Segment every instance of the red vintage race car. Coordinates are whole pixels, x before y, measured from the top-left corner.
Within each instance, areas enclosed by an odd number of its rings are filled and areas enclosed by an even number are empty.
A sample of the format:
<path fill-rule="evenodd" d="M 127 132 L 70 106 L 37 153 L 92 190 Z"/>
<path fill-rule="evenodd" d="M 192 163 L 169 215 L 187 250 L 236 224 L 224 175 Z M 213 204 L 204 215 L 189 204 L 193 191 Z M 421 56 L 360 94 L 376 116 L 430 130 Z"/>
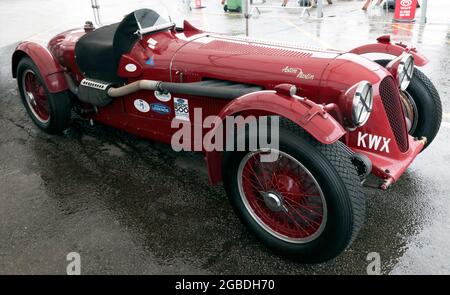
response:
<path fill-rule="evenodd" d="M 441 101 L 433 83 L 416 67 L 425 65 L 429 61 L 414 49 L 400 43 L 392 43 L 389 36 L 381 36 L 376 43 L 356 48 L 348 52 L 318 49 L 232 37 L 203 32 L 185 21 L 183 27 L 178 27 L 151 9 L 140 9 L 129 14 L 119 23 L 96 28 L 89 22 L 82 28 L 64 32 L 51 39 L 46 48 L 33 42 L 21 42 L 12 56 L 12 72 L 17 81 L 23 103 L 34 123 L 45 132 L 58 133 L 68 128 L 74 111 L 81 117 L 117 128 L 144 138 L 174 145 L 174 136 L 187 125 L 189 137 L 180 145 L 186 149 L 195 147 L 204 154 L 211 184 L 223 183 L 234 210 L 251 233 L 273 250 L 303 262 L 318 262 L 333 258 L 349 247 L 362 226 L 365 216 L 364 180 L 371 173 L 381 179 L 379 187 L 385 190 L 400 177 L 415 158 L 436 137 L 441 121 Z M 249 145 L 250 140 L 261 138 L 260 129 L 250 129 L 246 120 L 251 117 L 266 118 L 269 126 L 277 126 L 277 148 Z M 243 149 L 210 148 L 218 140 L 225 142 L 244 142 Z M 233 125 L 234 134 L 217 132 L 225 119 L 238 118 Z M 361 55 L 374 52 L 389 54 L 392 59 L 372 61 Z M 274 151 L 277 156 L 271 161 L 262 161 L 262 157 Z M 201 135 L 190 141 L 191 133 L 199 130 Z M 204 119 L 215 118 L 205 125 Z"/>

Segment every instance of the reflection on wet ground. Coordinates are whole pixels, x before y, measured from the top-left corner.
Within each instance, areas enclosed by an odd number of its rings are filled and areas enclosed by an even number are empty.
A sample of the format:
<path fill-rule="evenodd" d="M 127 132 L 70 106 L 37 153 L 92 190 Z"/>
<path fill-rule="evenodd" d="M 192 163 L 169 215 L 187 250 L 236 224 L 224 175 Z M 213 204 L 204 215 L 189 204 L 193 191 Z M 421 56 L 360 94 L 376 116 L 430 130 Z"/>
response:
<path fill-rule="evenodd" d="M 14 46 L 10 45 L 0 49 L 0 258 L 0 273 L 65 273 L 67 252 L 77 251 L 81 253 L 83 273 L 142 273 L 155 274 L 216 273 L 229 274 L 244 273 L 281 274 L 366 273 L 368 252 L 378 252 L 381 256 L 383 273 L 450 273 L 450 201 L 448 197 L 448 180 L 450 124 L 448 95 L 450 87 L 450 46 L 449 25 L 437 17 L 426 25 L 392 24 L 384 14 L 373 10 L 369 21 L 359 9 L 360 2 L 334 1 L 333 7 L 326 7 L 324 20 L 298 18 L 295 14 L 281 11 L 265 12 L 251 22 L 251 37 L 303 43 L 313 46 L 329 46 L 345 50 L 372 40 L 382 34 L 393 34 L 395 39 L 413 43 L 432 61 L 423 69 L 435 83 L 441 95 L 445 113 L 443 126 L 436 140 L 414 163 L 403 177 L 387 192 L 366 188 L 367 202 L 367 217 L 365 225 L 352 247 L 334 261 L 318 265 L 303 265 L 277 257 L 265 249 L 247 233 L 233 213 L 222 188 L 209 186 L 201 155 L 175 153 L 167 146 L 139 139 L 103 126 L 90 126 L 85 122 L 77 120 L 69 131 L 60 136 L 49 136 L 37 130 L 27 117 L 20 102 L 14 80 L 10 79 L 9 58 Z M 187 12 L 175 6 L 178 17 L 185 15 L 194 23 L 207 29 L 239 35 L 243 34 L 243 19 L 238 15 L 224 16 L 219 6 L 210 2 L 205 10 Z M 53 33 L 43 32 L 40 39 Z M 66 27 L 53 27 L 56 32 Z M 27 36 L 36 33 L 30 29 Z M 53 13 L 58 7 L 48 10 Z"/>

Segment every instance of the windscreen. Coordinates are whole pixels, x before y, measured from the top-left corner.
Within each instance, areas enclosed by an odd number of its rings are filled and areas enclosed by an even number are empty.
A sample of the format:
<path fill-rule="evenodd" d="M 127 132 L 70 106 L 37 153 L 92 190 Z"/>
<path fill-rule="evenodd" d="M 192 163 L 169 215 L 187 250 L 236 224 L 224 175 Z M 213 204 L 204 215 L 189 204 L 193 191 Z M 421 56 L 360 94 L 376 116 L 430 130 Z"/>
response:
<path fill-rule="evenodd" d="M 139 25 L 141 29 L 145 30 L 153 27 L 162 25 L 166 24 L 170 24 L 169 20 L 163 17 L 156 12 L 152 10 L 139 10 L 134 12 L 136 20 Z"/>

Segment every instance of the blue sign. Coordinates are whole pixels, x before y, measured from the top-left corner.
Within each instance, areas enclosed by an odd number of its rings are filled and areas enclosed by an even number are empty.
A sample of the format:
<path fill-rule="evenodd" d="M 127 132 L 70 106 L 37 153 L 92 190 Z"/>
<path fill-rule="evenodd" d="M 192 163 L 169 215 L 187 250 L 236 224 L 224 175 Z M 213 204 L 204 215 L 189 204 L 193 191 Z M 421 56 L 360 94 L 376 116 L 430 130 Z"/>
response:
<path fill-rule="evenodd" d="M 150 109 L 154 112 L 159 114 L 164 115 L 170 114 L 171 110 L 172 109 L 168 106 L 164 104 L 160 103 L 154 103 L 150 105 Z"/>

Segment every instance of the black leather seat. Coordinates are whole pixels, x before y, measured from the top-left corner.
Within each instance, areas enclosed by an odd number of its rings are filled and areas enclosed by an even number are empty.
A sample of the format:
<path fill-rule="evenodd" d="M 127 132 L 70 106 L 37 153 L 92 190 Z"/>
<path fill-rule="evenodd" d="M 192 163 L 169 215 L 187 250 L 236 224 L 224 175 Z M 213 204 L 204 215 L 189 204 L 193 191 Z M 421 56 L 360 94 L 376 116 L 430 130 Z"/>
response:
<path fill-rule="evenodd" d="M 96 79 L 108 81 L 118 81 L 117 73 L 118 62 L 114 53 L 114 48 L 113 43 L 115 34 L 120 23 L 110 25 L 105 26 L 95 30 L 83 36 L 76 45 L 75 54 L 76 52 L 76 60 L 79 67 L 86 77 Z"/>
<path fill-rule="evenodd" d="M 75 55 L 77 64 L 85 77 L 110 82 L 124 82 L 124 80 L 117 76 L 117 71 L 119 62 L 122 55 L 131 51 L 132 48 L 139 38 L 136 32 L 139 28 L 137 18 L 144 27 L 152 27 L 160 18 L 159 14 L 152 10 L 148 9 L 140 9 L 129 14 L 119 23 L 114 24 L 102 27 L 84 35 L 77 43 L 75 49 Z"/>

